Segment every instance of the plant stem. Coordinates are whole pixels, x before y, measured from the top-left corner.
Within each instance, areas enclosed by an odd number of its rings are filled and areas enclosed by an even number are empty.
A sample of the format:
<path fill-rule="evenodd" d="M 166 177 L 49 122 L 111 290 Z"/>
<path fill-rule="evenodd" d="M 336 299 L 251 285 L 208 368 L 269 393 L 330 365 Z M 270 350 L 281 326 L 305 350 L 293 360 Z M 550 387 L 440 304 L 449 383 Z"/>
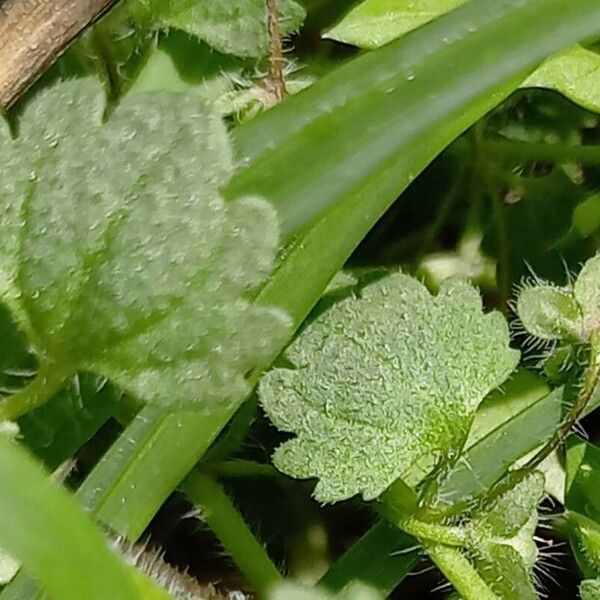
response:
<path fill-rule="evenodd" d="M 394 520 L 395 525 L 411 535 L 415 537 L 439 544 L 450 546 L 464 547 L 466 543 L 466 538 L 464 530 L 460 527 L 456 526 L 446 526 L 435 523 L 431 523 L 410 517 Z"/>
<path fill-rule="evenodd" d="M 429 544 L 425 543 L 423 545 L 432 561 L 436 564 L 464 600 L 498 600 L 498 597 L 494 594 L 469 561 L 459 549 L 439 544 Z"/>
<path fill-rule="evenodd" d="M 591 333 L 589 344 L 589 363 L 585 373 L 583 386 L 578 396 L 574 405 L 567 415 L 563 422 L 551 438 L 522 468 L 525 473 L 529 473 L 535 469 L 557 448 L 563 443 L 573 427 L 584 413 L 587 406 L 592 397 L 600 379 L 600 330 L 596 330 Z"/>
<path fill-rule="evenodd" d="M 282 576 L 269 558 L 263 546 L 252 533 L 229 497 L 219 483 L 210 475 L 193 471 L 182 484 L 181 488 L 201 511 L 203 518 L 222 543 L 225 550 L 232 558 L 244 574 L 250 584 L 259 596 L 264 597 L 270 587 L 282 580 Z"/>
<path fill-rule="evenodd" d="M 200 472 L 211 475 L 218 478 L 225 477 L 271 477 L 281 475 L 274 466 L 249 460 L 237 459 L 223 461 L 207 461 L 199 464 L 198 468 Z"/>
<path fill-rule="evenodd" d="M 269 62 L 270 66 L 269 73 L 264 83 L 266 88 L 274 97 L 277 102 L 281 101 L 287 93 L 285 83 L 283 72 L 283 46 L 281 32 L 279 22 L 279 16 L 277 4 L 277 0 L 266 0 L 268 32 L 270 39 L 270 53 Z"/>
<path fill-rule="evenodd" d="M 488 153 L 492 156 L 514 162 L 541 162 L 564 163 L 572 162 L 584 165 L 595 165 L 600 164 L 600 145 L 586 145 L 549 144 L 501 140 L 491 140 L 487 139 L 483 142 Z"/>
<path fill-rule="evenodd" d="M 47 369 L 42 369 L 33 380 L 25 387 L 19 391 L 3 400 L 0 404 L 0 421 L 14 421 L 23 415 L 43 405 L 55 395 L 65 384 L 71 375 L 63 373 L 57 370 L 49 373 Z"/>

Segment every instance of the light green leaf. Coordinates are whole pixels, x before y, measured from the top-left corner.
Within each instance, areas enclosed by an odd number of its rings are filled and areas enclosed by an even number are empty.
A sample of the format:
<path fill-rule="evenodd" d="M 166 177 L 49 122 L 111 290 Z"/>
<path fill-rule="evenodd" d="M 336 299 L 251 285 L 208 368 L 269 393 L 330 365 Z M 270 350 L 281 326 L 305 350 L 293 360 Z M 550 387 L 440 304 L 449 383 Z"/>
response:
<path fill-rule="evenodd" d="M 597 328 L 600 318 L 600 254 L 586 261 L 574 284 L 574 295 L 581 307 L 584 318 L 584 325 L 588 335 L 592 329 Z"/>
<path fill-rule="evenodd" d="M 103 104 L 100 85 L 86 79 L 53 87 L 36 96 L 22 115 L 19 138 L 12 140 L 7 132 L 0 138 L 1 201 L 0 224 L 0 297 L 10 308 L 39 357 L 41 389 L 52 388 L 81 369 L 103 375 L 144 400 L 171 406 L 231 398 L 248 389 L 244 374 L 265 359 L 287 334 L 287 318 L 279 311 L 251 306 L 242 298 L 247 290 L 260 283 L 271 269 L 278 241 L 277 217 L 269 204 L 257 198 L 247 198 L 225 205 L 217 190 L 227 181 L 232 168 L 230 146 L 221 120 L 202 107 L 198 100 L 177 95 L 143 95 L 127 98 L 103 126 L 101 119 Z"/>
<path fill-rule="evenodd" d="M 479 293 L 465 282 L 447 281 L 434 298 L 419 281 L 396 272 L 361 289 L 360 298 L 349 297 L 336 303 L 313 321 L 291 345 L 285 355 L 297 369 L 276 369 L 264 376 L 260 386 L 260 397 L 267 414 L 280 430 L 296 433 L 298 437 L 283 444 L 274 455 L 275 466 L 289 475 L 300 478 L 319 477 L 314 496 L 320 501 L 334 502 L 361 492 L 365 499 L 375 498 L 399 477 L 405 477 L 415 462 L 426 472 L 439 460 L 454 457 L 464 444 L 475 410 L 485 395 L 504 381 L 518 363 L 518 351 L 509 349 L 507 324 L 499 313 L 483 314 Z"/>
<path fill-rule="evenodd" d="M 374 589 L 360 582 L 351 582 L 336 594 L 332 594 L 319 589 L 305 587 L 298 584 L 287 581 L 274 588 L 272 592 L 268 595 L 269 600 L 382 600 L 383 596 Z"/>
<path fill-rule="evenodd" d="M 576 103 L 593 112 L 600 112 L 600 54 L 577 45 L 548 59 L 525 82 L 523 87 L 540 87 L 554 89 Z"/>
<path fill-rule="evenodd" d="M 580 590 L 581 600 L 600 600 L 600 578 L 595 580 L 584 580 L 580 585 Z"/>
<path fill-rule="evenodd" d="M 428 22 L 465 2 L 465 0 L 365 0 L 346 14 L 343 19 L 327 32 L 324 37 L 354 45 L 362 48 L 373 49 L 381 46 Z"/>
<path fill-rule="evenodd" d="M 482 577 L 502 600 L 523 600 L 537 598 L 532 581 L 531 572 L 537 557 L 537 550 L 533 537 L 537 521 L 537 507 L 544 494 L 544 477 L 540 472 L 536 472 L 518 481 L 512 487 L 475 514 L 467 527 L 469 533 L 470 547 L 476 565 Z"/>
<path fill-rule="evenodd" d="M 538 338 L 550 340 L 555 339 L 571 339 L 576 340 L 581 338 L 583 326 L 581 310 L 571 291 L 550 285 L 539 285 L 532 287 L 527 287 L 518 295 L 516 310 L 520 320 L 527 331 Z"/>
<path fill-rule="evenodd" d="M 517 298 L 516 311 L 526 331 L 536 337 L 547 340 L 558 339 L 568 342 L 578 341 L 585 342 L 589 337 L 591 331 L 598 327 L 600 320 L 600 254 L 586 261 L 571 288 L 560 288 L 544 283 L 540 283 L 523 289 Z"/>

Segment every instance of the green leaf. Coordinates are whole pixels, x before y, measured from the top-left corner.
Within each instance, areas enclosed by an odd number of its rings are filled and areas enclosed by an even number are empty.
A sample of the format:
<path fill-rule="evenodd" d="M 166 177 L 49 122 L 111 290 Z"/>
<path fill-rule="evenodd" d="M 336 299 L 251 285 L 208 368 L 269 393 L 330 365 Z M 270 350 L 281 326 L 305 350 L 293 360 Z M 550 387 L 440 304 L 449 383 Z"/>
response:
<path fill-rule="evenodd" d="M 266 3 L 261 0 L 128 0 L 110 13 L 103 26 L 105 30 L 118 34 L 129 21 L 137 31 L 164 29 L 175 27 L 205 42 L 220 52 L 242 57 L 259 58 L 266 56 L 269 51 L 269 41 Z M 290 34 L 299 28 L 305 17 L 305 10 L 295 0 L 278 0 L 278 11 L 281 30 L 283 35 Z"/>
<path fill-rule="evenodd" d="M 295 433 L 297 437 L 279 447 L 274 456 L 274 464 L 284 472 L 298 478 L 319 477 L 314 496 L 322 502 L 335 502 L 359 493 L 367 500 L 375 498 L 399 477 L 406 478 L 416 467 L 426 474 L 440 459 L 450 459 L 464 444 L 476 409 L 485 395 L 504 381 L 516 366 L 519 354 L 508 347 L 508 331 L 506 323 L 499 313 L 484 315 L 478 292 L 464 282 L 452 281 L 442 286 L 438 295 L 433 298 L 422 284 L 407 275 L 393 274 L 364 287 L 359 298 L 352 297 L 339 301 L 308 325 L 286 351 L 286 356 L 296 369 L 273 369 L 260 382 L 260 400 L 270 419 L 281 430 Z"/>
<path fill-rule="evenodd" d="M 368 49 L 377 48 L 410 31 L 463 4 L 466 0 L 365 0 L 348 12 L 340 22 L 326 32 L 324 37 Z"/>
<path fill-rule="evenodd" d="M 420 557 L 417 549 L 416 540 L 386 520 L 381 520 L 374 526 L 334 563 L 320 581 L 320 585 L 334 592 L 339 592 L 359 573 L 361 581 L 373 586 L 382 594 L 389 595 L 404 576 L 408 575 L 418 562 Z M 372 560 L 375 555 L 378 560 Z"/>
<path fill-rule="evenodd" d="M 497 258 L 499 268 L 506 277 L 509 287 L 520 284 L 523 279 L 531 276 L 531 270 L 540 278 L 552 281 L 562 281 L 565 277 L 565 261 L 573 270 L 590 254 L 579 245 L 559 250 L 557 246 L 559 241 L 568 231 L 573 212 L 578 202 L 584 195 L 583 187 L 576 185 L 560 168 L 555 168 L 550 174 L 540 177 L 520 177 L 515 180 L 514 188 L 518 191 L 518 201 L 511 203 L 501 202 L 484 239 L 483 248 L 485 252 Z"/>
<path fill-rule="evenodd" d="M 600 320 L 600 254 L 586 261 L 574 284 L 574 295 L 580 306 L 584 317 L 584 327 L 588 336 L 592 329 L 597 328 Z"/>
<path fill-rule="evenodd" d="M 318 589 L 305 587 L 298 584 L 287 581 L 278 585 L 268 596 L 268 600 L 382 600 L 383 596 L 376 590 L 360 582 L 351 582 L 335 595 Z"/>
<path fill-rule="evenodd" d="M 537 557 L 537 550 L 533 537 L 537 523 L 537 507 L 544 494 L 544 478 L 541 473 L 536 472 L 518 481 L 515 485 L 474 514 L 467 528 L 470 540 L 470 547 L 476 565 L 482 577 L 502 600 L 519 600 L 536 599 L 536 595 L 532 580 L 532 570 Z"/>
<path fill-rule="evenodd" d="M 550 285 L 538 285 L 525 288 L 519 295 L 517 300 L 516 311 L 523 326 L 528 332 L 539 338 L 549 340 L 557 339 L 576 340 L 581 339 L 583 326 L 581 310 L 571 291 Z"/>
<path fill-rule="evenodd" d="M 281 311 L 250 306 L 242 296 L 263 280 L 272 267 L 278 240 L 277 217 L 262 199 L 247 198 L 225 205 L 217 189 L 226 182 L 231 171 L 231 152 L 223 124 L 195 100 L 177 95 L 142 95 L 125 99 L 105 125 L 100 121 L 103 105 L 100 86 L 86 79 L 58 85 L 36 96 L 21 117 L 19 138 L 12 140 L 6 132 L 0 140 L 2 172 L 0 238 L 0 294 L 27 335 L 39 360 L 42 391 L 82 370 L 105 376 L 145 401 L 171 406 L 230 399 L 249 390 L 244 374 L 262 362 L 288 336 L 288 323 Z"/>
<path fill-rule="evenodd" d="M 576 436 L 570 436 L 567 441 L 566 468 L 566 494 L 565 503 L 567 509 L 586 516 L 595 521 L 600 522 L 600 499 L 597 494 L 600 484 L 600 448 Z"/>
<path fill-rule="evenodd" d="M 43 461 L 47 468 L 54 470 L 78 451 L 113 414 L 121 398 L 122 394 L 103 378 L 85 374 L 75 376 L 72 381 L 46 404 L 20 418 L 18 423 L 24 443 L 33 453 Z"/>
<path fill-rule="evenodd" d="M 546 60 L 538 70 L 527 79 L 523 85 L 527 87 L 542 87 L 556 90 L 577 104 L 593 112 L 600 112 L 600 54 L 577 45 Z"/>
<path fill-rule="evenodd" d="M 580 585 L 579 592 L 580 590 L 581 600 L 600 600 L 600 579 L 595 580 L 584 580 Z"/>
<path fill-rule="evenodd" d="M 220 52 L 246 57 L 261 58 L 269 53 L 269 43 L 266 6 L 264 0 L 172 0 L 158 4 L 158 16 L 164 24 L 178 28 L 203 40 Z M 279 0 L 277 4 L 282 33 L 286 35 L 298 29 L 305 17 L 305 10 L 293 0 Z"/>
<path fill-rule="evenodd" d="M 521 72 L 533 67 L 547 55 L 596 31 L 600 8 L 595 0 L 552 0 L 508 1 L 478 0 L 394 45 L 354 60 L 235 132 L 235 147 L 249 160 L 244 177 L 230 197 L 262 189 L 276 205 L 287 237 L 305 232 L 259 297 L 262 302 L 284 306 L 298 326 L 360 240 L 410 181 L 456 136 L 482 116 L 513 90 Z M 185 476 L 234 412 L 234 407 L 215 407 L 208 419 L 196 414 L 169 414 L 148 406 L 124 433 L 87 481 L 87 505 L 115 530 L 132 538 L 139 536 L 165 499 Z M 449 45 L 442 40 L 470 21 L 477 31 Z M 513 441 L 536 436 L 538 432 L 527 419 L 521 419 L 522 428 Z M 509 451 L 503 439 L 485 451 L 484 464 L 494 467 L 489 458 L 500 448 Z M 411 68 L 416 78 L 407 81 L 404 63 Z M 532 422 L 546 418 L 545 404 Z M 307 181 L 317 181 L 315 187 L 307 195 Z M 506 39 L 512 40 L 511 53 L 506 53 Z M 384 93 L 389 84 L 396 87 L 396 92 Z M 554 426 L 560 414 L 547 417 Z"/>
<path fill-rule="evenodd" d="M 342 20 L 326 32 L 324 37 L 367 49 L 374 49 L 382 46 L 451 10 L 464 3 L 466 0 L 365 0 L 346 14 Z M 600 112 L 600 54 L 577 45 L 549 58 L 523 83 L 523 87 L 538 87 L 556 90 L 577 104 L 591 111 Z"/>
<path fill-rule="evenodd" d="M 97 599 L 133 600 L 137 598 L 133 582 L 125 567 L 118 558 L 108 547 L 103 535 L 91 523 L 75 500 L 63 489 L 49 478 L 24 450 L 4 436 L 0 436 L 0 539 L 1 546 L 22 563 L 25 569 L 38 580 L 42 587 L 54 597 L 66 600 Z"/>

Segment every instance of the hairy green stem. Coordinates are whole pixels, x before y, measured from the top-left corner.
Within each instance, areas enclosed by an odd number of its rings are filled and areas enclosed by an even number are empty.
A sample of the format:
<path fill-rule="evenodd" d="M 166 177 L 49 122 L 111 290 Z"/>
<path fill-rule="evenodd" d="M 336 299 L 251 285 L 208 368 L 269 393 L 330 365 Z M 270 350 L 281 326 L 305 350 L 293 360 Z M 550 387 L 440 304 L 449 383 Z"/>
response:
<path fill-rule="evenodd" d="M 67 380 L 71 377 L 71 373 L 66 374 L 58 370 L 50 371 L 46 369 L 41 369 L 35 378 L 24 388 L 0 402 L 0 421 L 4 421 L 8 420 L 13 421 L 25 414 L 41 406 L 51 399 L 65 384 Z"/>
<path fill-rule="evenodd" d="M 420 520 L 413 517 L 406 517 L 394 520 L 395 525 L 413 536 L 418 538 L 445 545 L 450 546 L 464 547 L 466 543 L 466 536 L 465 532 L 461 527 L 455 526 L 447 526 Z"/>
<path fill-rule="evenodd" d="M 264 548 L 252 533 L 222 486 L 210 475 L 194 471 L 185 480 L 181 487 L 188 497 L 202 512 L 202 516 L 213 532 L 217 535 L 225 550 L 229 554 L 246 577 L 249 583 L 259 596 L 264 597 L 270 587 L 282 580 L 282 576 L 269 558 Z"/>
<path fill-rule="evenodd" d="M 572 429 L 584 413 L 586 408 L 592 397 L 600 379 L 600 330 L 596 330 L 591 333 L 589 344 L 589 362 L 586 370 L 584 376 L 583 386 L 577 398 L 575 403 L 563 421 L 563 422 L 550 439 L 522 468 L 524 472 L 529 473 L 536 469 L 552 452 L 562 444 Z"/>
<path fill-rule="evenodd" d="M 423 545 L 428 554 L 431 559 L 445 576 L 464 600 L 499 600 L 480 576 L 467 558 L 459 549 L 439 544 L 432 544 L 424 543 Z"/>

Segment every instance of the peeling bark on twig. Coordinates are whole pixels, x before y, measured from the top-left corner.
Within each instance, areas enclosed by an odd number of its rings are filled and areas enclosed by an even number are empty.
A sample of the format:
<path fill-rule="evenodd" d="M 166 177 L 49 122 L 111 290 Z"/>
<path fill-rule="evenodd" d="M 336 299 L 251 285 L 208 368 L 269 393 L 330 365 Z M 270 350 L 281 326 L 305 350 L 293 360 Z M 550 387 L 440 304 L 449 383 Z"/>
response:
<path fill-rule="evenodd" d="M 266 0 L 268 29 L 271 45 L 269 62 L 270 66 L 269 74 L 264 82 L 265 89 L 271 94 L 276 102 L 281 101 L 286 94 L 285 82 L 283 72 L 283 66 L 284 62 L 283 55 L 283 45 L 281 31 L 279 21 L 279 15 L 277 7 L 277 0 Z"/>
<path fill-rule="evenodd" d="M 0 109 L 8 109 L 26 90 L 54 61 L 78 34 L 96 20 L 118 0 L 4 0 L 0 0 Z"/>

